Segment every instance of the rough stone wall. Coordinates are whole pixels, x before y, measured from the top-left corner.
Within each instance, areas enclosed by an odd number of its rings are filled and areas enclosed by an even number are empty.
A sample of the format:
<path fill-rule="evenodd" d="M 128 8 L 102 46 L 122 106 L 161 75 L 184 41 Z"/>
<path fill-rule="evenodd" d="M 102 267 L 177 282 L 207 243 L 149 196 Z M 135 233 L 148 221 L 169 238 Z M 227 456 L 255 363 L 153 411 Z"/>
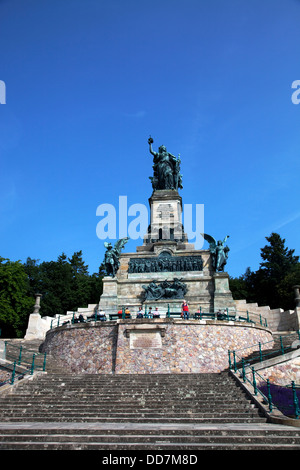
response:
<path fill-rule="evenodd" d="M 52 354 L 68 371 L 76 373 L 98 373 L 109 374 L 113 372 L 117 335 L 117 325 L 109 321 L 107 326 L 100 324 L 93 326 L 82 324 L 75 325 L 71 327 L 61 327 L 51 331 L 47 334 L 45 342 L 43 346 L 43 351 Z"/>
<path fill-rule="evenodd" d="M 253 345 L 257 346 L 259 342 L 263 343 L 272 340 L 270 333 L 262 329 L 225 325 L 225 322 L 209 322 L 205 324 L 195 321 L 184 321 L 180 320 L 165 325 L 165 335 L 162 339 L 162 348 L 130 349 L 129 339 L 124 333 L 125 325 L 119 325 L 119 333 L 116 363 L 116 373 L 195 373 L 220 372 L 228 367 L 228 350 L 247 347 Z M 248 354 L 254 349 L 250 348 L 243 352 Z M 274 343 L 269 343 L 269 348 Z"/>
<path fill-rule="evenodd" d="M 0 366 L 0 383 L 3 383 L 11 379 L 12 373 L 12 371 Z"/>
<path fill-rule="evenodd" d="M 137 320 L 112 322 L 85 324 L 59 328 L 48 333 L 44 345 L 44 351 L 53 354 L 70 372 L 131 374 L 136 373 L 195 373 L 220 372 L 228 367 L 228 350 L 234 350 L 244 348 L 239 354 L 246 355 L 258 348 L 258 343 L 267 343 L 266 348 L 272 347 L 273 341 L 270 331 L 259 327 L 246 326 L 245 324 L 221 321 L 210 321 L 162 319 L 158 320 Z M 133 348 L 130 336 L 127 332 L 130 325 L 138 326 L 153 325 L 158 325 L 164 333 L 161 338 L 161 346 Z M 154 334 L 149 332 L 150 344 Z"/>
<path fill-rule="evenodd" d="M 261 377 L 265 380 L 269 379 L 271 383 L 282 386 L 286 385 L 290 386 L 292 381 L 299 385 L 300 371 L 300 357 L 297 357 L 288 361 L 279 363 L 275 365 L 258 371 L 260 377 Z M 257 382 L 259 382 L 261 378 L 256 377 Z"/>

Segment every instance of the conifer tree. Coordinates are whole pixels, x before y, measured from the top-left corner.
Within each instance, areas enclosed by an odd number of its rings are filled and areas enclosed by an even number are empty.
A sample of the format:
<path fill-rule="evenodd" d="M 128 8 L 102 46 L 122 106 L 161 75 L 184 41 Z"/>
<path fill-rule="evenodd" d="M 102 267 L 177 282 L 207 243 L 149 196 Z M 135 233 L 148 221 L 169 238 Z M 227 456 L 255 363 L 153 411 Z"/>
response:
<path fill-rule="evenodd" d="M 300 269 L 299 256 L 294 255 L 294 249 L 288 249 L 285 245 L 285 239 L 282 239 L 278 233 L 271 233 L 270 237 L 266 237 L 268 244 L 261 249 L 261 255 L 262 261 L 257 271 L 252 271 L 248 268 L 243 276 L 229 279 L 234 299 L 245 299 L 249 302 L 255 302 L 262 306 L 266 305 L 272 308 L 281 308 L 285 310 L 295 309 L 293 285 L 300 284 Z"/>

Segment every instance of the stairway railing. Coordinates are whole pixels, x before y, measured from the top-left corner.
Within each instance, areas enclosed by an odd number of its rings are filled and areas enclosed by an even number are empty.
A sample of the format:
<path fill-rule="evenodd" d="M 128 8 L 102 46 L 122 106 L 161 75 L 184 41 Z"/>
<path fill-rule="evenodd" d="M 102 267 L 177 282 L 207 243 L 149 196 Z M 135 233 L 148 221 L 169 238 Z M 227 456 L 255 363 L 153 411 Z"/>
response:
<path fill-rule="evenodd" d="M 198 311 L 194 313 L 189 312 L 189 320 L 198 319 L 203 320 L 207 319 L 216 320 L 233 321 L 244 322 L 262 326 L 268 328 L 267 319 L 260 314 L 236 311 L 237 312 L 231 312 L 227 307 L 222 312 L 218 311 L 208 312 L 199 307 Z M 50 330 L 64 325 L 77 323 L 82 321 L 77 319 L 75 321 L 75 315 L 85 315 L 86 319 L 81 319 L 85 323 L 91 321 L 102 321 L 98 313 L 94 312 L 92 315 L 90 310 L 85 311 L 75 312 L 72 314 L 57 316 L 51 320 Z M 161 316 L 168 318 L 174 316 L 179 317 L 182 309 L 178 308 L 171 312 L 169 303 L 166 312 L 159 311 Z M 111 317 L 121 318 L 124 319 L 128 317 L 125 314 L 125 307 L 122 305 L 122 316 L 118 317 L 117 313 L 108 315 L 107 320 Z M 143 318 L 152 318 L 146 306 L 143 314 Z M 137 313 L 131 313 L 130 318 L 137 319 Z"/>
<path fill-rule="evenodd" d="M 243 312 L 238 311 L 234 312 L 230 312 L 228 308 L 223 309 L 223 313 L 217 312 L 205 312 L 200 306 L 199 311 L 195 313 L 195 318 L 199 318 L 200 320 L 208 318 L 225 320 L 230 321 L 238 321 L 250 323 L 255 324 L 260 324 L 258 325 L 268 328 L 267 319 L 260 314 L 252 313 L 250 315 L 249 311 Z"/>
<path fill-rule="evenodd" d="M 9 341 L 5 341 L 5 345 L 3 357 L 4 357 L 6 362 L 1 365 L 6 368 L 11 368 L 11 378 L 3 382 L 0 382 L 0 386 L 8 383 L 13 384 L 17 378 L 19 379 L 29 372 L 32 376 L 34 372 L 39 370 L 44 371 L 46 370 L 46 361 L 47 353 L 38 353 L 25 347 L 21 344 L 20 346 L 16 345 Z"/>
<path fill-rule="evenodd" d="M 239 371 L 240 375 L 244 383 L 248 382 L 253 388 L 255 397 L 259 394 L 262 396 L 264 403 L 268 405 L 269 411 L 271 414 L 274 409 L 291 418 L 299 419 L 300 413 L 299 401 L 300 395 L 300 388 L 295 385 L 295 381 L 291 381 L 291 385 L 281 386 L 275 384 L 271 384 L 269 380 L 261 376 L 252 365 L 250 374 L 250 367 L 247 373 L 245 361 L 242 358 L 242 367 Z M 297 387 L 299 392 L 297 394 Z"/>
<path fill-rule="evenodd" d="M 271 356 L 273 357 L 280 354 L 284 354 L 291 349 L 291 346 L 284 346 L 282 335 L 279 336 L 280 348 L 276 349 L 273 348 L 267 352 L 264 351 L 263 346 L 267 345 L 274 342 L 274 340 L 268 341 L 264 343 L 259 342 L 253 345 L 238 349 L 234 350 L 228 350 L 229 358 L 229 368 L 232 368 L 236 371 L 239 366 L 240 368 L 242 364 L 242 360 L 246 355 L 247 350 L 251 350 L 251 361 L 257 361 L 261 362 Z M 297 334 L 300 341 L 300 329 L 292 334 L 283 336 L 286 338 L 289 337 L 294 337 L 295 333 Z M 255 349 L 257 352 L 257 357 L 255 354 Z M 237 353 L 238 350 L 239 356 Z"/>
<path fill-rule="evenodd" d="M 291 349 L 291 346 L 284 346 L 282 336 L 280 336 L 280 349 L 274 349 L 270 352 L 264 354 L 263 351 L 262 346 L 272 342 L 270 341 L 250 346 L 238 350 L 228 351 L 229 361 L 229 369 L 240 375 L 244 383 L 248 382 L 253 387 L 254 395 L 260 394 L 263 398 L 264 402 L 268 404 L 270 414 L 275 408 L 285 415 L 294 418 L 298 419 L 300 415 L 300 408 L 299 404 L 300 394 L 300 385 L 296 385 L 294 381 L 291 381 L 291 385 L 281 386 L 273 383 L 271 384 L 269 380 L 262 377 L 256 369 L 248 362 L 248 357 L 247 359 L 247 364 L 244 357 L 237 355 L 236 351 L 244 351 L 258 347 L 258 356 L 252 355 L 250 361 L 256 361 L 257 359 L 261 362 L 272 355 L 273 357 L 280 354 L 284 354 Z M 296 333 L 300 339 L 300 329 Z M 295 336 L 293 335 L 285 335 L 285 339 L 288 336 Z"/>

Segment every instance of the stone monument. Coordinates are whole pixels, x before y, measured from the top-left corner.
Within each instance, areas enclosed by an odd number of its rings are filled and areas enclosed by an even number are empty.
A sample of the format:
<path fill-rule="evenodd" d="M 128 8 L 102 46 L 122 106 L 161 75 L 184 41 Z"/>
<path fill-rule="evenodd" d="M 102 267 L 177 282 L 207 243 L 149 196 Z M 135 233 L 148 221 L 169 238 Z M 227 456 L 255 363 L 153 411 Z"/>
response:
<path fill-rule="evenodd" d="M 235 311 L 235 305 L 229 287 L 229 276 L 224 270 L 227 260 L 229 248 L 224 245 L 228 236 L 222 241 L 216 242 L 212 235 L 202 234 L 204 238 L 209 244 L 209 249 L 196 250 L 193 244 L 189 243 L 182 222 L 182 199 L 177 190 L 183 189 L 180 168 L 181 159 L 168 152 L 165 146 L 160 146 L 157 153 L 152 148 L 153 140 L 151 136 L 148 140 L 150 154 L 153 156 L 153 174 L 150 178 L 153 191 L 149 199 L 150 211 L 150 223 L 142 245 L 137 247 L 135 253 L 120 253 L 129 239 L 118 240 L 113 247 L 111 243 L 104 243 L 107 249 L 104 261 L 107 275 L 103 279 L 103 292 L 100 298 L 99 308 L 103 309 L 107 314 L 115 314 L 123 307 L 128 307 L 131 313 L 136 313 L 141 306 L 145 309 L 157 307 L 163 316 L 169 311 L 174 312 L 180 312 L 183 299 L 187 300 L 191 315 L 200 308 L 206 312 L 212 312 L 227 308 L 231 311 Z"/>

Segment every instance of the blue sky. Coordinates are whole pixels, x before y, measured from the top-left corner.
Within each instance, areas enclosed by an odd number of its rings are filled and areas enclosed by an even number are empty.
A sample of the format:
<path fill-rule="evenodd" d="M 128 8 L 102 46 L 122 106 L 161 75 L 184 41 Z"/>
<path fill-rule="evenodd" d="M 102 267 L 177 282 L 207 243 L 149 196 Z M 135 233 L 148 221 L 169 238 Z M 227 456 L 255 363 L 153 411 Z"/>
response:
<path fill-rule="evenodd" d="M 265 237 L 276 231 L 286 240 L 286 245 L 299 255 L 300 211 L 299 203 L 300 147 L 300 106 L 292 103 L 292 82 L 300 79 L 300 1 L 294 0 L 27 0 L 0 0 L 0 78 L 6 85 L 6 104 L 0 104 L 0 256 L 23 261 L 28 257 L 44 261 L 55 260 L 64 251 L 69 257 L 80 249 L 91 273 L 97 271 L 104 255 L 104 241 L 96 237 L 97 207 L 105 202 L 118 207 L 119 195 L 127 196 L 128 206 L 138 203 L 147 205 L 151 192 L 152 159 L 146 142 L 150 134 L 154 137 L 154 149 L 163 144 L 175 155 L 181 154 L 184 189 L 180 191 L 184 204 L 204 204 L 204 230 L 218 240 L 230 234 L 228 241 L 230 249 L 227 270 L 232 277 L 242 275 L 248 266 L 255 271 L 261 262 L 260 249 L 267 243 Z M 134 251 L 142 240 L 130 240 L 125 251 Z"/>

